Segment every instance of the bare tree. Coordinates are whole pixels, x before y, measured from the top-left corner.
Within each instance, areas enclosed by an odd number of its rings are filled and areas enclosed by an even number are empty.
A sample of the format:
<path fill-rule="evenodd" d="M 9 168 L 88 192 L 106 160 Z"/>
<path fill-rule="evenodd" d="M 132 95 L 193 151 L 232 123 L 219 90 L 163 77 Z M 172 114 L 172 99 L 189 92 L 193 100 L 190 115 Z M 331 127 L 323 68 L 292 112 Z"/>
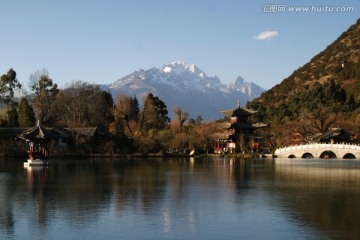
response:
<path fill-rule="evenodd" d="M 174 107 L 173 111 L 175 114 L 180 125 L 180 132 L 182 132 L 183 128 L 183 123 L 184 125 L 185 121 L 187 121 L 189 117 L 189 113 L 181 108 L 180 106 L 175 106 L 177 107 Z"/>
<path fill-rule="evenodd" d="M 121 95 L 118 95 L 114 110 L 115 120 L 117 123 L 121 125 L 124 130 L 126 135 L 133 137 L 134 137 L 135 132 L 139 131 L 141 124 L 139 124 L 139 118 L 140 109 L 139 111 L 138 101 L 136 97 L 129 97 L 125 95 L 119 94 Z M 142 119 L 140 122 L 143 121 Z"/>
<path fill-rule="evenodd" d="M 33 106 L 37 120 L 39 120 L 41 124 L 50 125 L 50 110 L 51 106 L 55 99 L 59 91 L 57 84 L 54 84 L 47 70 L 43 69 L 35 72 L 30 75 L 30 80 L 29 84 L 31 88 L 35 93 L 36 96 L 33 100 Z"/>
<path fill-rule="evenodd" d="M 336 111 L 335 111 L 331 108 L 327 107 L 322 104 L 318 104 L 316 108 L 312 109 L 307 115 L 303 121 L 303 132 L 305 135 L 311 133 L 323 133 L 328 129 L 337 121 L 337 117 L 338 115 Z"/>
<path fill-rule="evenodd" d="M 113 102 L 111 94 L 100 89 L 99 86 L 80 81 L 75 81 L 66 88 L 60 91 L 51 107 L 51 115 L 54 123 L 61 126 L 68 127 L 103 127 L 107 128 L 113 120 Z"/>

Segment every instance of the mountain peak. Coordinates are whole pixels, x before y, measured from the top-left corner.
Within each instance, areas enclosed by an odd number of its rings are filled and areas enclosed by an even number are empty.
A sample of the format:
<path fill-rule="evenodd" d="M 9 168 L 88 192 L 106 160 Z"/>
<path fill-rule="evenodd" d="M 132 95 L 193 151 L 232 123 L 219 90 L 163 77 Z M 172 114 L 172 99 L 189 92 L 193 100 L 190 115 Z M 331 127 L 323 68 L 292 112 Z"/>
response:
<path fill-rule="evenodd" d="M 261 88 L 257 89 L 252 85 L 249 86 L 241 77 L 237 79 L 236 88 L 232 88 L 228 85 L 221 82 L 219 78 L 208 76 L 194 64 L 189 64 L 183 61 L 177 61 L 166 64 L 161 67 L 156 67 L 146 70 L 140 70 L 128 75 L 105 87 L 115 96 L 120 94 L 143 96 L 151 92 L 160 97 L 166 104 L 169 109 L 172 109 L 174 106 L 179 105 L 193 114 L 201 115 L 205 119 L 215 118 L 220 117 L 220 110 L 229 108 L 240 99 L 243 104 L 252 99 L 263 91 Z"/>
<path fill-rule="evenodd" d="M 260 95 L 264 90 L 264 89 L 257 85 L 251 82 L 245 82 L 243 78 L 240 75 L 235 81 L 229 84 L 229 90 L 240 92 L 244 93 L 249 96 L 256 97 L 260 96 Z"/>
<path fill-rule="evenodd" d="M 204 77 L 204 72 L 200 69 L 194 64 L 188 64 L 188 63 L 184 61 L 179 60 L 177 61 L 172 62 L 169 64 L 164 65 L 159 69 L 163 72 L 168 74 L 172 72 L 178 74 L 186 72 L 190 72 L 195 74 L 198 75 L 203 75 Z"/>
<path fill-rule="evenodd" d="M 196 66 L 193 64 L 188 64 L 187 62 L 180 60 L 172 62 L 169 64 L 175 66 L 180 66 L 184 68 L 185 69 L 195 68 L 194 67 Z"/>
<path fill-rule="evenodd" d="M 240 76 L 237 78 L 236 79 L 234 83 L 234 85 L 243 85 L 245 83 L 244 79 Z"/>

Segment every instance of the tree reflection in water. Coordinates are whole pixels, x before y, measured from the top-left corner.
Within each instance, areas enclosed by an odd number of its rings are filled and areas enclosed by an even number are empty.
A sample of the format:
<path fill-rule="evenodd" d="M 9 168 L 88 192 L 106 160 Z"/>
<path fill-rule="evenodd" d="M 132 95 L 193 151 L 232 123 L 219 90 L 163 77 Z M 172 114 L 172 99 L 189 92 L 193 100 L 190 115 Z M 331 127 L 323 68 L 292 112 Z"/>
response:
<path fill-rule="evenodd" d="M 360 163 L 354 160 L 341 160 L 295 159 L 287 160 L 227 158 L 199 158 L 167 159 L 82 159 L 56 160 L 52 166 L 23 168 L 20 162 L 0 162 L 0 234 L 9 238 L 18 237 L 25 239 L 50 237 L 59 234 L 64 238 L 82 238 L 93 239 L 102 234 L 106 239 L 115 237 L 151 239 L 158 238 L 206 238 L 211 237 L 224 238 L 241 236 L 251 238 L 274 238 L 287 236 L 298 238 L 330 238 L 359 236 L 360 212 Z"/>

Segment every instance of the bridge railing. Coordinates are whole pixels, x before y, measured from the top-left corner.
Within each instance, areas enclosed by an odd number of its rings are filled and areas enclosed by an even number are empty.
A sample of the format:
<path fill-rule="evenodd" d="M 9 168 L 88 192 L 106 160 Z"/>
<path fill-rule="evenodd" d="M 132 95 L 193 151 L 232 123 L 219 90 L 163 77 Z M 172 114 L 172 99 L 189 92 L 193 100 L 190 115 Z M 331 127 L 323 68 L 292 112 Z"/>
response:
<path fill-rule="evenodd" d="M 342 143 L 310 143 L 308 144 L 299 145 L 293 146 L 289 146 L 276 149 L 275 154 L 283 153 L 287 152 L 291 152 L 301 150 L 308 150 L 321 148 L 334 149 L 344 149 L 359 150 L 360 152 L 360 145 L 356 144 Z"/>

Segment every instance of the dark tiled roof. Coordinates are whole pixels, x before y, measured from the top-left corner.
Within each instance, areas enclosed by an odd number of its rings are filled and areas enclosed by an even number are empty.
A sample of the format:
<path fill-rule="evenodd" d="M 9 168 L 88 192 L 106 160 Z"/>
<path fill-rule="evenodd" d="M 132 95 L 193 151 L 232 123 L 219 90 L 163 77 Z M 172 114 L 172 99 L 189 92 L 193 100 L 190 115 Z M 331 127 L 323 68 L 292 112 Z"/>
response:
<path fill-rule="evenodd" d="M 312 141 L 319 142 L 323 140 L 327 140 L 333 138 L 344 140 L 346 140 L 351 137 L 351 134 L 344 131 L 340 128 L 330 128 L 329 130 L 321 134 L 315 134 L 312 139 Z"/>
<path fill-rule="evenodd" d="M 87 137 L 91 137 L 94 136 L 97 130 L 96 126 L 91 128 L 65 128 L 66 130 L 78 135 L 82 135 Z"/>
<path fill-rule="evenodd" d="M 35 141 L 47 141 L 53 139 L 55 139 L 59 137 L 59 135 L 58 133 L 51 129 L 40 126 L 35 126 L 35 127 L 28 129 L 23 132 L 17 136 L 19 138 L 24 140 Z"/>
<path fill-rule="evenodd" d="M 257 112 L 253 110 L 240 107 L 237 107 L 239 108 L 229 110 L 219 111 L 229 117 L 234 115 L 237 116 L 249 116 Z"/>
<path fill-rule="evenodd" d="M 57 132 L 59 135 L 59 137 L 66 138 L 72 137 L 72 132 L 70 130 L 62 128 L 53 128 L 53 131 Z"/>
<path fill-rule="evenodd" d="M 229 134 L 227 133 L 214 133 L 212 136 L 213 139 L 223 139 L 221 140 L 225 139 L 228 139 L 229 138 Z"/>
<path fill-rule="evenodd" d="M 0 128 L 0 138 L 7 139 L 15 138 L 16 137 L 20 134 L 29 129 L 30 128 Z"/>
<path fill-rule="evenodd" d="M 92 138 L 96 134 L 104 136 L 110 136 L 109 132 L 96 127 L 82 128 L 48 128 L 41 126 L 36 126 L 31 128 L 0 128 L 0 139 L 6 139 L 19 138 L 24 140 L 37 141 L 45 141 L 53 139 L 62 138 L 70 138 L 75 136 L 81 136 L 87 138 Z"/>

